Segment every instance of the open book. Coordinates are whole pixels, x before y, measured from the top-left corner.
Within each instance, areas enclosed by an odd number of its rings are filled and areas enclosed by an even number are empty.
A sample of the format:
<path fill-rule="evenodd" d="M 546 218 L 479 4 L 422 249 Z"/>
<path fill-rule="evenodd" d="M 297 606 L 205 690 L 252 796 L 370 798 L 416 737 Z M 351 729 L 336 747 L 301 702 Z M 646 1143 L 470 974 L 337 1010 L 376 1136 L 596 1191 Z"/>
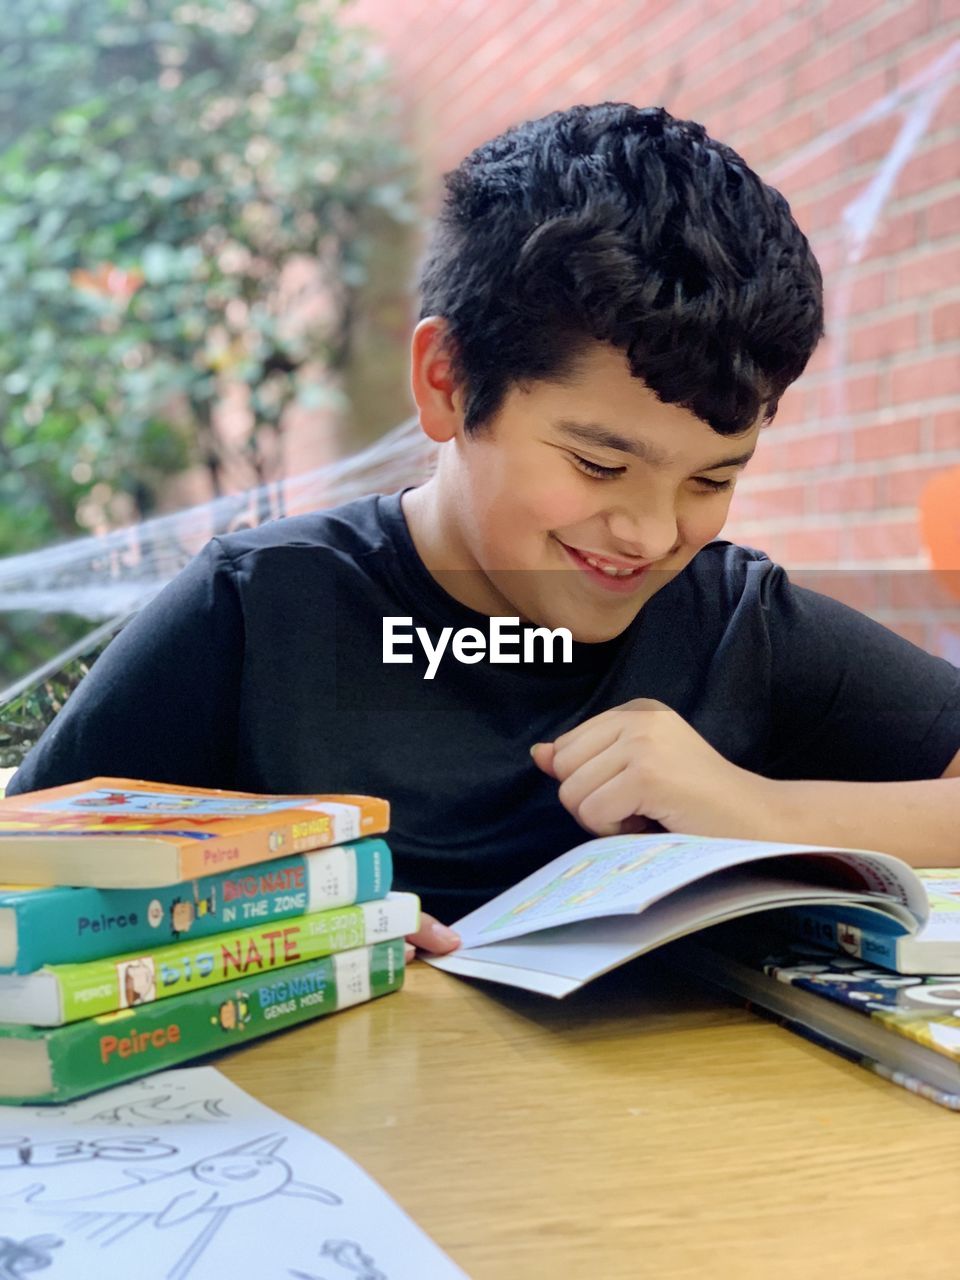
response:
<path fill-rule="evenodd" d="M 446 956 L 423 956 L 433 966 L 464 976 L 487 979 L 558 997 L 565 996 L 604 972 L 672 940 L 726 920 L 776 908 L 832 904 L 855 905 L 891 920 L 905 933 L 917 933 L 926 922 L 930 906 L 921 880 L 907 864 L 892 856 L 869 851 L 660 833 L 595 838 L 565 853 L 453 925 L 462 938 L 462 946 Z"/>

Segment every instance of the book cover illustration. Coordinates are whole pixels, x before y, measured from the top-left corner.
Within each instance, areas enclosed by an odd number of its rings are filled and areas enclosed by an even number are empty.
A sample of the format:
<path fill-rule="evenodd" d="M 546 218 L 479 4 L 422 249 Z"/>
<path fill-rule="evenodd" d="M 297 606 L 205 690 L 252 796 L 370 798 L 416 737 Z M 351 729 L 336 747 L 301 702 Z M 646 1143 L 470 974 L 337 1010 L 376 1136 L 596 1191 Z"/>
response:
<path fill-rule="evenodd" d="M 216 1275 L 292 1276 L 313 1280 L 464 1280 L 466 1274 L 405 1214 L 386 1192 L 338 1149 L 249 1096 L 211 1067 L 166 1072 L 54 1110 L 0 1108 L 0 1275 L 14 1277 L 49 1268 L 51 1276 L 75 1277 L 136 1275 L 144 1280 L 184 1280 Z"/>
<path fill-rule="evenodd" d="M 145 784 L 119 787 L 90 785 L 69 795 L 36 793 L 36 797 L 11 797 L 9 804 L 15 815 L 11 817 L 0 802 L 0 837 L 24 835 L 97 836 L 147 834 L 202 841 L 218 836 L 225 824 L 320 807 L 311 796 L 246 796 L 227 793 L 205 793 Z"/>
<path fill-rule="evenodd" d="M 854 957 L 833 953 L 812 943 L 796 943 L 767 955 L 760 966 L 764 972 L 778 980 L 855 1009 L 877 1020 L 890 1030 L 960 1062 L 960 975 L 900 975 L 885 969 L 866 967 Z"/>

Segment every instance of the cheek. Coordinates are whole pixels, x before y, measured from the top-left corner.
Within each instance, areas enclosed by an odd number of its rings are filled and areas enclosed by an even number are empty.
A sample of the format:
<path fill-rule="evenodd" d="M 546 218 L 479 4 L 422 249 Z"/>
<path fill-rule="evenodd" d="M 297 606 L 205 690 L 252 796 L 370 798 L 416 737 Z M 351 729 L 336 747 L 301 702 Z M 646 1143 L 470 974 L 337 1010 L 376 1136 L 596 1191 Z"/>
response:
<path fill-rule="evenodd" d="M 725 524 L 733 494 L 723 494 L 723 496 L 703 498 L 692 498 L 683 514 L 681 526 L 683 541 L 699 548 L 717 537 Z"/>

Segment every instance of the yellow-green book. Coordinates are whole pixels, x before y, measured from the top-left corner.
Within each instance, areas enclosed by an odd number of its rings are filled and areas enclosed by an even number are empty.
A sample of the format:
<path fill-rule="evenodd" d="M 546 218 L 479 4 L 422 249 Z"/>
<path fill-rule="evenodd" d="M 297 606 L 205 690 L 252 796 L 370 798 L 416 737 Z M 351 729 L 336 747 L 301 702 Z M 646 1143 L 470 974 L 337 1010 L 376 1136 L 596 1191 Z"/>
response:
<path fill-rule="evenodd" d="M 28 974 L 0 974 L 0 1023 L 51 1027 L 143 1005 L 238 979 L 248 979 L 261 973 L 407 935 L 418 928 L 420 903 L 416 894 L 393 892 L 382 899 L 180 942 L 155 949 L 77 964 L 52 965 Z"/>

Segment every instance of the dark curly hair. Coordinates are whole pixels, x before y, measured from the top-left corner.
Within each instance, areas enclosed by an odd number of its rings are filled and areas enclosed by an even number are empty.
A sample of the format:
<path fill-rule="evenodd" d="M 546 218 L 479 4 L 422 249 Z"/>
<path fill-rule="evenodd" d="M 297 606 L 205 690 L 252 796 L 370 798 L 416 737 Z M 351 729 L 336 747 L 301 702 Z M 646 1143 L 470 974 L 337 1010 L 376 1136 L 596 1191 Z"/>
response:
<path fill-rule="evenodd" d="M 822 281 L 819 266 L 784 197 L 761 180 L 732 149 L 711 139 L 699 123 L 676 120 L 664 110 L 611 102 L 574 106 L 515 126 L 477 148 L 444 177 L 446 195 L 419 269 L 420 317 L 441 316 L 446 323 L 445 347 L 465 399 L 465 431 L 478 433 L 495 418 L 511 385 L 571 381 L 588 340 L 604 341 L 625 350 L 631 371 L 666 403 L 680 405 L 725 436 L 745 432 L 760 416 L 769 421 L 785 388 L 800 375 L 823 332 Z"/>

